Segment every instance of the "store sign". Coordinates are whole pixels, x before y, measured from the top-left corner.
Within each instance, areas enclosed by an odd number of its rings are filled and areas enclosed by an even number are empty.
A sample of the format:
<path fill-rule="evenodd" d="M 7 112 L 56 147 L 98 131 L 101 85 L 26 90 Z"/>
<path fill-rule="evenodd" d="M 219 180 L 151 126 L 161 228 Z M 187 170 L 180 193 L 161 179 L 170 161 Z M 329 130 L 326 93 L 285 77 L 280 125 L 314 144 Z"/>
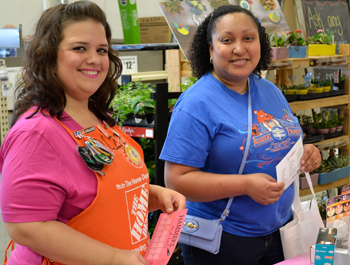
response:
<path fill-rule="evenodd" d="M 120 56 L 119 58 L 121 59 L 123 67 L 122 71 L 122 75 L 123 74 L 138 73 L 138 67 L 137 56 Z"/>

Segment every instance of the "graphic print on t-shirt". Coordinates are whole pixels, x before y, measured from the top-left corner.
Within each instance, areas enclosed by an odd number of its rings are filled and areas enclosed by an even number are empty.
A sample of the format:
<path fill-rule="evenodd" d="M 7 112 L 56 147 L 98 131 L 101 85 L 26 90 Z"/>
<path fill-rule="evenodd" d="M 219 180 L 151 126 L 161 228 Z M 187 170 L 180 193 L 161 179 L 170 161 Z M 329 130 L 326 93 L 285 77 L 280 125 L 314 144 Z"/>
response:
<path fill-rule="evenodd" d="M 279 153 L 286 149 L 290 149 L 302 133 L 302 131 L 298 123 L 293 121 L 293 116 L 286 110 L 283 108 L 279 117 L 274 116 L 260 109 L 252 111 L 255 115 L 257 123 L 252 123 L 252 139 L 249 147 L 248 160 L 250 157 L 250 162 L 257 162 L 257 166 L 261 168 L 266 165 L 278 164 L 278 162 L 285 156 Z M 248 133 L 244 132 L 241 143 L 240 149 L 243 155 Z M 270 155 L 275 152 L 277 154 Z"/>
<path fill-rule="evenodd" d="M 132 244 L 135 244 L 148 237 L 148 184 L 143 184 L 131 190 L 126 191 L 125 193 L 127 205 L 129 222 L 130 231 L 131 239 Z"/>

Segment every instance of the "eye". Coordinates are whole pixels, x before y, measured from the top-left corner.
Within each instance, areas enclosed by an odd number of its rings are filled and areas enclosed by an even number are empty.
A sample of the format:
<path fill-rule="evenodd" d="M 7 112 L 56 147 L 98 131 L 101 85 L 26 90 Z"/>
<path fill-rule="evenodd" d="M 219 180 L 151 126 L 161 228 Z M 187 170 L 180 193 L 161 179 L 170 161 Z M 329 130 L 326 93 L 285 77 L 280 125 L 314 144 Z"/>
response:
<path fill-rule="evenodd" d="M 105 48 L 101 48 L 96 51 L 100 53 L 107 54 L 108 52 L 108 50 L 104 49 Z"/>
<path fill-rule="evenodd" d="M 73 50 L 81 51 L 85 51 L 87 49 L 85 47 L 81 46 L 73 48 Z"/>
<path fill-rule="evenodd" d="M 231 39 L 227 38 L 225 38 L 221 39 L 222 44 L 223 43 L 226 43 L 231 42 Z"/>
<path fill-rule="evenodd" d="M 250 36 L 245 38 L 246 40 L 250 41 L 254 40 L 254 38 Z"/>

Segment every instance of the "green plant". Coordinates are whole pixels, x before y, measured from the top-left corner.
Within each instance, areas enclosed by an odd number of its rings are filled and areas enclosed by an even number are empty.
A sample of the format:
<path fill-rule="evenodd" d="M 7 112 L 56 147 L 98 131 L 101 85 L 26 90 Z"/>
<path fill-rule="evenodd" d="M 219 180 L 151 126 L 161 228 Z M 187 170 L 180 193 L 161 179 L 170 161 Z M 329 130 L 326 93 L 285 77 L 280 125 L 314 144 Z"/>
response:
<path fill-rule="evenodd" d="M 303 114 L 301 115 L 294 115 L 298 118 L 300 126 L 305 127 L 311 125 L 309 124 L 313 124 L 313 118 L 310 116 Z"/>
<path fill-rule="evenodd" d="M 329 45 L 333 44 L 333 42 L 335 31 L 330 31 L 326 29 L 325 31 L 321 29 L 319 29 L 318 31 L 317 29 L 317 34 L 314 35 L 309 38 L 310 42 L 310 44 L 329 44 Z"/>
<path fill-rule="evenodd" d="M 339 80 L 339 82 L 344 82 L 346 77 L 346 76 L 344 73 Z"/>
<path fill-rule="evenodd" d="M 185 79 L 185 83 L 184 84 L 180 84 L 181 91 L 185 91 L 186 90 L 191 86 L 198 81 L 198 78 L 191 76 L 190 77 L 186 77 Z"/>
<path fill-rule="evenodd" d="M 111 103 L 111 107 L 113 108 L 114 112 L 113 116 L 118 122 L 121 127 L 123 122 L 130 118 L 133 114 L 143 116 L 147 114 L 155 114 L 155 100 L 150 99 L 151 93 L 154 93 L 154 90 L 150 87 L 151 85 L 147 83 L 142 83 L 139 81 L 135 81 L 137 82 L 132 82 L 125 85 L 120 86 L 116 93 L 116 94 Z"/>
<path fill-rule="evenodd" d="M 300 85 L 295 85 L 295 88 L 298 90 L 304 90 L 308 88 L 306 87 L 302 84 L 298 84 Z"/>
<path fill-rule="evenodd" d="M 297 29 L 295 32 L 290 31 L 286 33 L 287 35 L 287 37 L 286 41 L 289 46 L 307 46 L 309 43 L 309 41 L 304 39 L 301 35 L 302 31 Z"/>
<path fill-rule="evenodd" d="M 340 116 L 336 113 L 333 113 L 332 116 L 332 122 L 334 126 L 335 128 L 335 126 L 339 126 L 343 125 L 345 121 L 345 117 L 338 117 Z"/>
<path fill-rule="evenodd" d="M 319 79 L 315 78 L 311 78 L 310 80 L 311 84 L 319 84 Z"/>
<path fill-rule="evenodd" d="M 287 45 L 287 37 L 288 36 L 284 35 L 281 36 L 276 33 L 272 33 L 270 34 L 269 35 L 269 39 L 271 47 L 286 47 Z"/>
<path fill-rule="evenodd" d="M 326 161 L 328 160 L 322 160 L 321 163 L 321 165 L 313 171 L 311 172 L 312 174 L 315 173 L 324 173 L 329 172 L 333 170 L 334 170 L 333 166 Z"/>
<path fill-rule="evenodd" d="M 329 156 L 327 160 L 327 163 L 334 169 L 341 168 L 349 165 L 349 156 L 343 154 L 339 154 L 338 157 L 335 153 L 335 150 L 333 149 L 332 148 L 329 152 Z"/>
<path fill-rule="evenodd" d="M 324 80 L 323 82 L 323 86 L 330 86 L 331 85 L 331 81 L 329 80 Z"/>

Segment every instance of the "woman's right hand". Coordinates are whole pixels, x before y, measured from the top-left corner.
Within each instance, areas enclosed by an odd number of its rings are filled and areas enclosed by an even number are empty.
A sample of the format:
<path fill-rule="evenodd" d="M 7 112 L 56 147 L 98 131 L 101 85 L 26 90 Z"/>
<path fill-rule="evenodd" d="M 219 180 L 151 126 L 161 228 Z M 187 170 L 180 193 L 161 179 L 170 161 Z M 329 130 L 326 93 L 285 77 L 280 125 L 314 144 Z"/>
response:
<path fill-rule="evenodd" d="M 145 259 L 144 259 L 140 253 L 134 251 L 118 249 L 115 254 L 113 262 L 110 264 L 117 265 L 148 265 L 148 264 Z"/>
<path fill-rule="evenodd" d="M 246 190 L 246 194 L 252 198 L 255 201 L 261 204 L 266 205 L 275 203 L 280 197 L 283 193 L 285 184 L 284 182 L 278 183 L 276 181 L 273 177 L 263 173 L 254 173 L 256 174 L 245 175 L 248 177 L 248 181 L 249 185 L 247 185 Z"/>

